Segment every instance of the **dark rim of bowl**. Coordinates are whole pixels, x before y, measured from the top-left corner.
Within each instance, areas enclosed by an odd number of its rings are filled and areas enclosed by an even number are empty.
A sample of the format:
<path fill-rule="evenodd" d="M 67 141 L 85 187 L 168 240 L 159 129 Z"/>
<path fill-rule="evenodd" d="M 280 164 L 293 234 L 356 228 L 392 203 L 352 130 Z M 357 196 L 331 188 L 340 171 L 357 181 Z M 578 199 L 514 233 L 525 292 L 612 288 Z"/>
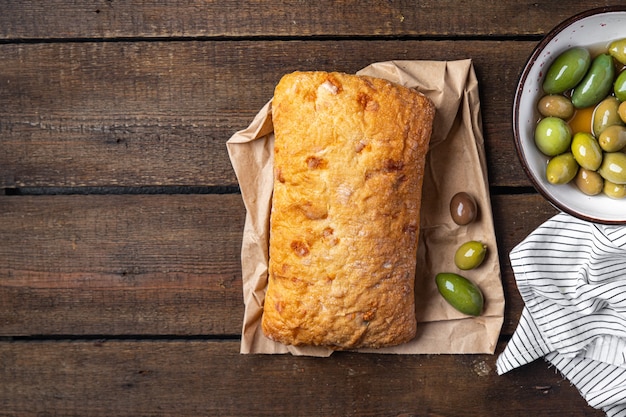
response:
<path fill-rule="evenodd" d="M 549 202 L 558 209 L 580 219 L 596 223 L 616 225 L 626 224 L 626 219 L 622 220 L 610 220 L 597 218 L 581 213 L 566 206 L 562 203 L 552 198 L 537 179 L 533 175 L 525 160 L 520 141 L 519 113 L 520 97 L 530 69 L 548 43 L 552 41 L 557 35 L 572 24 L 584 18 L 599 14 L 619 12 L 626 12 L 626 6 L 606 6 L 585 11 L 575 15 L 563 21 L 556 26 L 537 44 L 526 63 L 518 80 L 513 106 L 513 125 L 514 141 L 518 157 L 525 172 L 536 190 Z"/>

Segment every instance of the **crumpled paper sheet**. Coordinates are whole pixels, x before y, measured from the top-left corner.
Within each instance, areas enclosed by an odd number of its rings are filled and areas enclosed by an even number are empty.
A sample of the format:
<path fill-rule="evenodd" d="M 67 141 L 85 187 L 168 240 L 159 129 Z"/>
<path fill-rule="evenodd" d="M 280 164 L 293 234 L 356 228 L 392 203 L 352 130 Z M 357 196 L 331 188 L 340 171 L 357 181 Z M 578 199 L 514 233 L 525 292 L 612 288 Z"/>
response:
<path fill-rule="evenodd" d="M 380 349 L 362 349 L 358 352 L 409 354 L 449 354 L 494 353 L 504 316 L 504 301 L 487 178 L 478 86 L 472 62 L 468 59 L 456 61 L 394 61 L 375 63 L 361 70 L 357 74 L 379 77 L 419 90 L 433 100 L 437 109 L 425 172 L 415 291 L 418 329 L 415 339 L 403 345 Z M 328 356 L 333 352 L 328 348 L 287 346 L 270 340 L 263 335 L 260 325 L 267 279 L 269 226 L 271 198 L 273 185 L 273 131 L 270 100 L 259 112 L 247 128 L 234 134 L 227 143 L 228 152 L 239 182 L 246 213 L 241 256 L 245 310 L 240 351 L 244 353 L 291 353 L 295 355 Z M 480 317 L 468 317 L 451 308 L 438 293 L 434 278 L 438 272 L 457 272 L 474 281 L 481 289 L 485 297 L 485 310 Z M 458 271 L 453 260 L 457 246 L 471 239 L 483 241 L 488 247 L 488 255 L 480 267 L 471 271 Z M 473 195 L 479 206 L 479 218 L 468 226 L 458 226 L 450 219 L 449 200 L 458 191 L 466 191 Z"/>

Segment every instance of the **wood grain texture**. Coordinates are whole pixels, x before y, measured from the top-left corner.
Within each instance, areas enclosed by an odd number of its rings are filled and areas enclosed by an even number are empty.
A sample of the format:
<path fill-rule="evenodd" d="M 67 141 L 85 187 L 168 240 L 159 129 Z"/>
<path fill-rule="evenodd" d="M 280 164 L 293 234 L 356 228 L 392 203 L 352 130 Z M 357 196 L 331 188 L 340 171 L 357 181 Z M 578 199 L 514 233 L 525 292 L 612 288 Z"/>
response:
<path fill-rule="evenodd" d="M 525 61 L 535 42 L 513 42 L 503 50 L 501 41 L 406 41 L 402 42 L 370 41 L 346 41 L 258 42 L 230 42 L 69 43 L 0 45 L 3 63 L 0 67 L 0 147 L 0 187 L 150 186 L 157 185 L 214 186 L 218 185 L 237 186 L 224 144 L 233 133 L 246 127 L 271 96 L 275 85 L 283 74 L 296 70 L 334 70 L 353 72 L 374 62 L 398 59 L 451 60 L 472 58 L 479 81 L 490 183 L 495 186 L 530 186 L 521 167 L 513 144 L 511 122 L 512 94 Z"/>
<path fill-rule="evenodd" d="M 548 416 L 563 415 L 563 405 L 567 404 L 567 416 L 600 416 L 604 414 L 588 407 L 575 389 L 544 362 L 538 361 L 515 372 L 499 377 L 495 372 L 496 355 L 419 355 L 407 356 L 337 353 L 328 358 L 292 357 L 288 355 L 239 355 L 237 342 L 185 341 L 100 341 L 13 342 L 0 344 L 0 379 L 4 386 L 0 393 L 1 415 L 18 417 L 47 415 L 52 410 L 65 416 L 226 416 L 357 416 L 361 417 L 408 416 L 450 417 L 500 415 L 521 415 Z"/>
<path fill-rule="evenodd" d="M 497 243 L 506 300 L 505 317 L 497 353 L 502 351 L 517 325 L 523 306 L 507 256 L 513 247 L 557 211 L 531 189 L 516 156 L 511 127 L 512 98 L 523 64 L 541 38 L 558 23 L 581 10 L 623 2 L 549 1 L 372 1 L 323 1 L 85 0 L 4 0 L 0 2 L 0 417 L 68 416 L 373 416 L 408 417 L 604 415 L 588 407 L 575 388 L 541 360 L 499 377 L 495 372 L 496 355 L 388 355 L 341 353 L 325 358 L 238 354 L 243 310 L 240 251 L 245 212 L 224 144 L 232 134 L 246 126 L 269 99 L 278 80 L 286 72 L 311 69 L 353 72 L 376 61 L 473 59 L 478 80 Z"/>
<path fill-rule="evenodd" d="M 0 250 L 0 335 L 202 335 L 219 336 L 240 334 L 243 311 L 240 252 L 245 210 L 240 195 L 138 195 L 0 196 L 0 228 L 3 232 Z M 508 261 L 509 251 L 538 225 L 557 211 L 536 195 L 494 196 L 494 213 L 507 302 L 503 335 L 511 335 L 523 308 Z M 521 224 L 508 215 L 515 210 L 525 221 Z"/>
<path fill-rule="evenodd" d="M 243 314 L 240 259 L 241 237 L 245 212 L 239 195 L 129 196 L 86 196 L 1 197 L 0 202 L 0 225 L 3 235 L 0 245 L 0 333 L 6 335 L 87 334 L 238 334 Z"/>
<path fill-rule="evenodd" d="M 164 2 L 141 0 L 125 1 L 93 0 L 76 3 L 65 0 L 4 0 L 0 5 L 0 39 L 130 38 L 143 37 L 157 38 L 170 37 L 240 37 L 283 36 L 296 37 L 319 36 L 499 36 L 542 35 L 567 17 L 593 7 L 621 3 L 614 1 L 596 2 L 592 5 L 581 0 L 564 3 L 526 0 L 514 2 L 494 2 L 486 0 L 459 2 L 454 0 L 413 2 L 405 0 L 401 1 L 385 2 L 333 1 L 328 0 L 312 2 L 298 0 L 278 1 L 217 1 L 179 0 Z"/>

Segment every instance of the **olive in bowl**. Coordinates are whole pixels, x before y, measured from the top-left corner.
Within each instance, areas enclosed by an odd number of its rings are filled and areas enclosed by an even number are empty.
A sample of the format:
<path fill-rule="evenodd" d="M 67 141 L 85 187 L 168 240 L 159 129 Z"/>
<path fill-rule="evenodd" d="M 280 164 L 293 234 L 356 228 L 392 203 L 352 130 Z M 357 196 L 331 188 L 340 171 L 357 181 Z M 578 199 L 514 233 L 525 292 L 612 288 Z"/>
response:
<path fill-rule="evenodd" d="M 594 130 L 592 121 L 596 109 L 603 100 L 610 98 L 595 116 L 597 124 L 602 120 L 604 108 L 617 109 L 610 114 L 619 114 L 621 90 L 615 91 L 615 83 L 626 68 L 611 50 L 612 45 L 619 51 L 622 41 L 626 47 L 626 5 L 593 9 L 571 17 L 555 27 L 537 46 L 526 63 L 519 80 L 513 103 L 513 127 L 516 149 L 523 168 L 537 191 L 558 209 L 581 219 L 604 224 L 626 224 L 626 198 L 620 198 L 620 192 L 599 192 L 596 175 L 583 175 L 592 172 L 605 175 L 614 180 L 622 181 L 622 174 L 611 169 L 620 166 L 624 158 L 618 155 L 609 156 L 609 162 L 602 164 L 608 153 L 600 145 L 600 130 L 608 128 L 611 124 L 601 125 Z M 546 79 L 559 72 L 551 69 L 563 55 L 562 61 L 577 67 L 562 79 Z M 551 117 L 560 119 L 566 123 L 549 120 L 551 125 L 561 129 L 557 136 L 547 137 L 553 133 L 550 125 L 541 133 L 541 121 Z M 611 130 L 607 142 L 618 148 L 621 136 L 617 128 Z M 583 191 L 576 185 L 592 180 L 596 182 Z M 576 179 L 580 169 L 586 169 L 581 178 Z M 551 159 L 558 159 L 548 171 Z M 577 133 L 589 134 L 594 137 L 582 136 Z M 614 152 L 623 153 L 626 147 Z"/>

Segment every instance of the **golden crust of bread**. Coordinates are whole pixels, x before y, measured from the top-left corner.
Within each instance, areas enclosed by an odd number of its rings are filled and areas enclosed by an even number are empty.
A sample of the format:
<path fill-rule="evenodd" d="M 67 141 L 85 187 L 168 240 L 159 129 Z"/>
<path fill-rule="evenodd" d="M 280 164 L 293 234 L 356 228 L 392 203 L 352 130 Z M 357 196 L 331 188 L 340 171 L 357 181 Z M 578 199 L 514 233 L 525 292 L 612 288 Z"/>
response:
<path fill-rule="evenodd" d="M 271 107 L 275 138 L 274 161 L 274 189 L 270 222 L 269 281 L 265 298 L 262 328 L 266 337 L 285 344 L 326 346 L 335 349 L 393 346 L 411 340 L 416 332 L 414 285 L 420 218 L 421 192 L 425 162 L 435 110 L 431 101 L 416 91 L 381 79 L 338 73 L 314 72 L 297 72 L 283 76 L 276 88 Z"/>

